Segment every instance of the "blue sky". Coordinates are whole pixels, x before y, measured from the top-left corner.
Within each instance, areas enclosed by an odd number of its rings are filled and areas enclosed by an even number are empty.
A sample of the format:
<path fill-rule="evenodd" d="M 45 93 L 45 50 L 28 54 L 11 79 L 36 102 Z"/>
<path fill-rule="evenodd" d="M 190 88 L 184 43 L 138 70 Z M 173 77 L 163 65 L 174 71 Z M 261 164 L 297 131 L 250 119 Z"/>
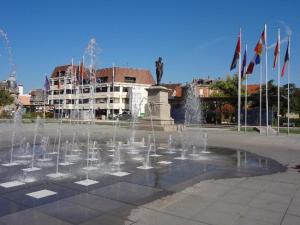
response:
<path fill-rule="evenodd" d="M 98 43 L 99 51 L 97 59 L 97 68 L 108 67 L 113 63 L 117 66 L 125 66 L 150 69 L 153 75 L 155 74 L 154 62 L 158 56 L 162 56 L 165 66 L 163 82 L 186 82 L 197 77 L 224 77 L 230 73 L 229 68 L 233 55 L 239 28 L 243 28 L 243 44 L 248 43 L 249 59 L 253 54 L 253 49 L 262 31 L 264 23 L 268 23 L 268 40 L 269 44 L 275 43 L 277 28 L 282 28 L 282 38 L 286 36 L 288 26 L 292 31 L 291 54 L 291 79 L 300 86 L 300 54 L 299 50 L 300 30 L 299 1 L 295 0 L 279 1 L 240 0 L 180 1 L 159 0 L 143 1 L 138 0 L 84 1 L 69 0 L 35 1 L 31 0 L 23 1 L 7 0 L 1 2 L 0 17 L 0 27 L 7 32 L 13 51 L 19 83 L 23 83 L 27 91 L 33 88 L 38 88 L 43 86 L 45 74 L 50 74 L 55 66 L 70 63 L 72 56 L 77 63 L 83 54 L 89 40 L 94 37 Z M 7 53 L 2 43 L 0 43 L 0 79 L 5 79 L 9 71 Z M 269 53 L 269 79 L 276 79 L 276 73 L 271 68 L 273 53 L 273 48 Z M 258 82 L 258 68 L 248 82 L 253 83 Z M 281 57 L 282 60 L 287 43 L 283 43 Z"/>

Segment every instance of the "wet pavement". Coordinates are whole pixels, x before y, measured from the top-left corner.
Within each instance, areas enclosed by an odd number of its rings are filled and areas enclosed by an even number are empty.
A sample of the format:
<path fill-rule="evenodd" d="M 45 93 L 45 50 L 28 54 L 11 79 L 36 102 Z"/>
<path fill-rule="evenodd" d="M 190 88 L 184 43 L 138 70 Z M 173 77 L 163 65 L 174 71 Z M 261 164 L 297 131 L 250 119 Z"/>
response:
<path fill-rule="evenodd" d="M 263 175 L 286 171 L 285 167 L 273 160 L 250 153 L 240 152 L 240 160 L 237 159 L 237 151 L 223 148 L 209 148 L 210 154 L 203 154 L 202 160 L 196 160 L 187 154 L 188 160 L 177 160 L 173 158 L 181 156 L 179 150 L 173 155 L 167 154 L 165 149 L 157 150 L 161 157 L 151 157 L 151 165 L 155 168 L 148 170 L 136 169 L 143 164 L 131 158 L 136 156 L 129 155 L 127 149 L 122 149 L 122 160 L 126 163 L 120 166 L 122 170 L 131 174 L 121 177 L 112 176 L 110 163 L 112 160 L 109 156 L 109 147 L 101 146 L 101 161 L 98 170 L 89 172 L 89 178 L 99 182 L 89 186 L 80 185 L 73 182 L 86 179 L 86 173 L 81 170 L 86 164 L 83 151 L 81 160 L 72 165 L 59 167 L 60 172 L 71 174 L 67 178 L 53 179 L 44 176 L 55 171 L 55 163 L 44 167 L 40 170 L 24 176 L 20 170 L 29 166 L 21 165 L 13 167 L 0 167 L 0 183 L 25 179 L 31 176 L 34 182 L 14 187 L 7 188 L 0 186 L 0 224 L 24 225 L 45 224 L 57 225 L 78 224 L 92 225 L 132 224 L 136 221 L 130 217 L 135 208 L 183 190 L 203 180 L 222 178 L 237 178 Z M 159 164 L 158 161 L 169 161 L 173 164 Z M 2 151 L 2 160 L 7 157 Z M 144 155 L 146 150 L 142 150 L 141 155 Z M 180 225 L 180 219 L 175 223 Z M 36 198 L 31 196 L 36 194 Z"/>

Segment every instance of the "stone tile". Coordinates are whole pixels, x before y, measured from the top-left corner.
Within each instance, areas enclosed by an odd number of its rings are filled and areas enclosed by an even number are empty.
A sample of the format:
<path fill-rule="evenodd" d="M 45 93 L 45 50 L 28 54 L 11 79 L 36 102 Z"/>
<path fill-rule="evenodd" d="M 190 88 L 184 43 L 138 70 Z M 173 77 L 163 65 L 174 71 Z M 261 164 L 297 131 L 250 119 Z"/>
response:
<path fill-rule="evenodd" d="M 282 213 L 286 211 L 289 205 L 291 199 L 287 196 L 278 195 L 270 193 L 264 192 L 255 197 L 249 204 L 249 206 L 253 207 L 258 208 L 269 210 L 276 212 Z"/>
<path fill-rule="evenodd" d="M 225 194 L 221 199 L 226 202 L 235 203 L 245 205 L 249 204 L 253 199 L 259 192 L 258 190 L 254 190 L 237 187 L 233 187 L 231 191 Z"/>
<path fill-rule="evenodd" d="M 2 222 L 3 224 L 8 225 L 58 225 L 71 225 L 71 224 L 67 222 L 53 217 L 40 212 L 34 209 L 29 209 L 27 210 L 21 211 L 16 213 L 10 214 L 6 216 L 0 218 L 0 223 Z"/>
<path fill-rule="evenodd" d="M 296 225 L 300 224 L 300 217 L 292 215 L 287 214 L 287 216 L 286 214 L 282 223 L 282 225 Z"/>
<path fill-rule="evenodd" d="M 272 225 L 272 223 L 269 223 L 261 220 L 257 220 L 252 218 L 241 217 L 232 225 Z M 281 223 L 279 222 L 278 222 L 278 225 Z"/>
<path fill-rule="evenodd" d="M 149 209 L 143 208 L 139 207 L 141 208 L 134 209 L 129 216 L 128 219 L 132 221 L 135 221 L 134 225 L 205 225 L 205 224 L 198 222 L 171 215 L 154 211 Z"/>
<path fill-rule="evenodd" d="M 80 192 L 60 186 L 51 184 L 46 184 L 44 185 L 40 185 L 29 187 L 31 188 L 22 189 L 10 192 L 5 194 L 5 198 L 17 203 L 18 204 L 24 205 L 28 207 L 32 207 L 37 206 L 51 202 L 77 194 Z M 57 194 L 48 196 L 43 198 L 37 199 L 27 195 L 26 194 L 46 189 L 50 191 L 57 192 Z"/>
<path fill-rule="evenodd" d="M 278 182 L 271 182 L 267 187 L 267 191 L 271 193 L 281 195 L 293 196 L 298 187 L 298 185 L 286 183 Z"/>
<path fill-rule="evenodd" d="M 167 205 L 164 208 L 160 207 L 159 210 L 166 213 L 178 216 L 189 219 L 205 209 L 215 201 L 216 200 L 211 198 L 207 198 L 200 196 L 189 195 L 182 198 L 177 201 Z"/>
<path fill-rule="evenodd" d="M 279 225 L 284 215 L 284 213 L 280 213 L 272 211 L 259 208 L 257 208 L 249 207 L 245 213 L 240 217 L 242 218 L 246 218 L 247 220 L 260 221 L 264 223 L 268 223 L 273 225 Z"/>
<path fill-rule="evenodd" d="M 233 215 L 228 213 L 220 212 L 215 212 L 207 209 L 202 212 L 191 218 L 194 220 L 204 223 L 212 225 L 231 225 L 235 223 L 239 217 L 238 215 Z"/>
<path fill-rule="evenodd" d="M 261 180 L 254 178 L 250 177 L 240 182 L 237 186 L 240 187 L 248 189 L 251 189 L 255 190 L 262 191 L 266 190 L 268 186 L 273 182 L 269 181 Z"/>
<path fill-rule="evenodd" d="M 58 218 L 62 220 L 67 221 L 73 224 L 79 224 L 89 220 L 101 214 L 101 213 L 95 211 L 91 209 L 86 208 L 65 200 L 60 200 L 55 202 L 41 206 L 37 208 L 36 209 L 48 215 Z"/>
<path fill-rule="evenodd" d="M 24 206 L 18 205 L 15 203 L 6 199 L 2 198 L 0 198 L 0 216 L 3 216 L 7 214 L 14 213 L 22 209 L 24 209 Z"/>
<path fill-rule="evenodd" d="M 191 194 L 196 195 L 202 196 L 206 197 L 219 198 L 223 196 L 230 191 L 231 187 L 226 186 L 222 185 L 218 185 L 211 183 L 207 183 L 207 182 L 202 184 L 202 182 L 199 183 L 191 187 L 184 190 L 183 193 Z"/>
<path fill-rule="evenodd" d="M 216 201 L 218 202 L 215 202 L 206 209 L 207 211 L 211 211 L 216 213 L 216 214 L 220 212 L 232 215 L 238 215 L 236 216 L 244 215 L 247 211 L 249 207 L 244 205 L 233 203 L 224 202 L 220 201 Z"/>
<path fill-rule="evenodd" d="M 155 195 L 162 191 L 160 189 L 134 184 L 123 182 L 119 182 L 108 186 L 91 191 L 91 193 L 97 195 L 124 202 L 131 204 L 138 205 L 144 203 L 148 201 L 154 200 L 156 199 Z"/>
<path fill-rule="evenodd" d="M 247 178 L 234 178 L 230 179 L 219 179 L 212 182 L 215 184 L 219 184 L 232 187 L 232 186 L 236 186 L 237 185 L 241 182 L 245 180 Z"/>
<path fill-rule="evenodd" d="M 132 225 L 133 223 L 132 221 L 121 219 L 114 216 L 107 215 L 103 215 L 90 220 L 86 222 L 79 224 L 82 225 Z"/>
<path fill-rule="evenodd" d="M 299 216 L 300 218 L 300 202 L 297 202 L 293 200 L 288 209 L 288 212 L 287 213 L 292 215 Z"/>
<path fill-rule="evenodd" d="M 120 217 L 127 217 L 129 212 L 134 208 L 135 208 L 135 206 L 127 204 L 117 201 L 90 194 L 84 193 L 77 195 L 63 200 L 65 200 L 74 203 L 75 203 L 83 207 L 84 207 L 100 212 L 114 214 Z"/>

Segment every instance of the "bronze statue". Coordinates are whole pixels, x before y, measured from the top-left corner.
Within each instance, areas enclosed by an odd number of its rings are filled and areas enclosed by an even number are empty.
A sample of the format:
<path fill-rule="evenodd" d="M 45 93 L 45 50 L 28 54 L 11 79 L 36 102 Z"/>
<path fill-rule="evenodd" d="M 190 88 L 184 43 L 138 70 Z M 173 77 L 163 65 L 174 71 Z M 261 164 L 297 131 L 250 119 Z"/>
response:
<path fill-rule="evenodd" d="M 156 67 L 156 71 L 157 85 L 160 85 L 160 81 L 161 81 L 163 73 L 163 69 L 164 63 L 163 65 L 162 59 L 160 56 L 156 62 L 155 61 Z"/>

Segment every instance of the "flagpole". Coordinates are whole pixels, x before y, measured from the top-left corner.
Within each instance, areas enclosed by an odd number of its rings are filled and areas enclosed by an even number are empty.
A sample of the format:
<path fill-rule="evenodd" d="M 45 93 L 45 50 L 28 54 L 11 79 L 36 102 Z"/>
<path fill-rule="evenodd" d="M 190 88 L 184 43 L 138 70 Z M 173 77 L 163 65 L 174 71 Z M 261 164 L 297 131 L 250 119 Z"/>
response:
<path fill-rule="evenodd" d="M 259 112 L 259 119 L 260 133 L 261 135 L 262 123 L 262 76 L 263 68 L 262 63 L 261 61 L 260 68 L 260 101 L 259 105 L 260 103 Z"/>
<path fill-rule="evenodd" d="M 72 56 L 71 62 L 72 66 L 71 73 L 71 83 L 72 81 L 71 85 L 72 91 L 71 89 L 72 97 L 71 101 L 72 109 L 72 110 L 70 114 L 70 123 L 71 121 L 71 115 L 74 115 L 75 109 L 74 104 L 76 96 L 76 93 L 74 91 L 75 86 L 73 85 L 75 84 L 74 79 L 75 79 L 74 74 L 74 70 L 73 72 L 74 66 L 74 61 Z"/>
<path fill-rule="evenodd" d="M 45 114 L 46 108 L 45 110 L 46 106 L 45 100 L 46 96 L 46 89 L 44 86 L 44 99 L 43 97 L 44 102 L 43 113 L 43 117 L 45 121 Z M 47 75 L 46 74 L 46 76 L 47 76 Z"/>
<path fill-rule="evenodd" d="M 83 70 L 84 66 L 84 55 L 82 58 L 82 67 L 80 73 L 81 71 L 80 77 L 81 75 L 81 84 L 82 82 L 81 89 L 82 103 L 83 106 L 84 93 L 83 92 L 83 79 L 84 71 L 83 73 L 84 68 Z M 83 115 L 84 111 L 83 108 L 85 107 L 82 107 L 82 117 L 83 119 Z"/>
<path fill-rule="evenodd" d="M 239 54 L 239 58 L 238 75 L 238 133 L 240 133 L 240 129 L 241 123 L 240 125 L 240 120 L 241 114 L 240 116 L 241 110 L 241 56 L 240 52 L 241 54 L 241 48 Z M 242 42 L 242 36 L 241 38 L 242 32 L 240 27 L 239 39 L 240 37 L 240 47 Z"/>
<path fill-rule="evenodd" d="M 290 52 L 290 44 L 291 46 L 290 40 L 291 38 L 289 34 L 288 41 L 289 45 L 288 46 L 288 52 L 289 56 L 288 63 L 288 136 L 290 133 L 290 57 L 291 59 Z"/>
<path fill-rule="evenodd" d="M 61 118 L 61 80 L 60 82 L 61 76 L 61 72 L 59 72 L 59 78 L 58 82 L 59 86 L 59 118 Z"/>
<path fill-rule="evenodd" d="M 267 26 L 265 23 L 265 75 L 266 85 L 265 83 L 266 91 L 266 134 L 268 137 L 269 133 L 269 117 L 268 112 L 269 114 L 268 97 L 268 61 L 267 44 Z"/>
<path fill-rule="evenodd" d="M 281 134 L 280 133 L 280 44 L 281 46 L 280 41 L 280 29 L 278 29 L 278 50 L 277 61 L 278 63 L 277 68 L 278 66 L 277 71 L 278 75 L 277 88 L 278 95 L 277 102 L 278 106 L 277 107 L 277 135 Z"/>
<path fill-rule="evenodd" d="M 249 74 L 245 73 L 245 134 L 247 131 L 247 107 L 248 103 L 247 103 L 248 87 L 248 75 Z M 247 43 L 245 46 L 245 51 L 247 54 Z"/>

